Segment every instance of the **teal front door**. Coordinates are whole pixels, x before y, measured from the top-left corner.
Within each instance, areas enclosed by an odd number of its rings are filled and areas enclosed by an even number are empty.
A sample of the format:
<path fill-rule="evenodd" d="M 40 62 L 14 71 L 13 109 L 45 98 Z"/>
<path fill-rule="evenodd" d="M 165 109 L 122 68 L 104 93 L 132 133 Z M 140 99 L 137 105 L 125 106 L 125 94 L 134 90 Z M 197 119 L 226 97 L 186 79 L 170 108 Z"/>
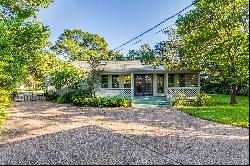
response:
<path fill-rule="evenodd" d="M 134 77 L 135 82 L 134 87 L 135 87 L 134 90 L 134 95 L 137 96 L 152 96 L 153 94 L 153 75 L 151 74 L 136 74 L 134 75 L 135 79 Z"/>

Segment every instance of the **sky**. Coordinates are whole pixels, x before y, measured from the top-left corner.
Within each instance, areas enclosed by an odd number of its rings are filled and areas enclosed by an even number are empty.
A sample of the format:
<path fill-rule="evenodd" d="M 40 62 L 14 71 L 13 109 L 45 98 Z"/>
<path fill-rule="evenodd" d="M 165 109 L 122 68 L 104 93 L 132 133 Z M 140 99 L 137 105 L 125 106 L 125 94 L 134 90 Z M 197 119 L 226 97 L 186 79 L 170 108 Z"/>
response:
<path fill-rule="evenodd" d="M 63 33 L 64 29 L 80 29 L 85 32 L 96 34 L 103 37 L 108 44 L 108 49 L 114 49 L 145 31 L 153 27 L 165 19 L 173 15 L 192 3 L 192 0 L 55 0 L 48 8 L 42 9 L 37 13 L 38 20 L 43 22 L 45 26 L 49 26 L 51 32 L 50 41 L 54 44 L 59 35 Z M 139 49 L 142 44 L 147 43 L 153 47 L 156 43 L 166 40 L 167 36 L 162 33 L 154 34 L 158 31 L 174 23 L 177 17 L 175 17 L 167 21 L 157 28 L 127 45 L 124 48 L 121 52 L 125 54 L 130 50 L 135 49 Z M 183 14 L 193 8 L 192 7 L 181 13 Z M 143 40 L 138 43 L 133 45 L 131 45 L 139 40 Z"/>

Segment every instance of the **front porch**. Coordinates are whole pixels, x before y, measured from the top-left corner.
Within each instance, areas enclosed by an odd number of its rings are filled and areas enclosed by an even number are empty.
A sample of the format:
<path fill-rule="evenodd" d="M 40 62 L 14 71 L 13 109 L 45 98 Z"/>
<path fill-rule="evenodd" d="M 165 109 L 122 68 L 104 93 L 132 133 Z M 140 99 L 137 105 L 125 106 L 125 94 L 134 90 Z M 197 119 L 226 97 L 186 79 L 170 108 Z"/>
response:
<path fill-rule="evenodd" d="M 160 72 L 156 73 L 150 72 L 144 73 L 146 72 L 126 73 L 108 73 L 102 74 L 102 77 L 99 90 L 96 93 L 97 96 L 102 97 L 109 97 L 122 96 L 132 100 L 137 99 L 138 97 L 147 99 L 148 96 L 157 97 L 161 97 L 165 98 L 170 101 L 175 98 L 181 93 L 185 94 L 186 97 L 190 99 L 196 97 L 200 90 L 200 77 L 199 72 L 190 72 L 186 71 L 182 72 L 168 72 Z"/>

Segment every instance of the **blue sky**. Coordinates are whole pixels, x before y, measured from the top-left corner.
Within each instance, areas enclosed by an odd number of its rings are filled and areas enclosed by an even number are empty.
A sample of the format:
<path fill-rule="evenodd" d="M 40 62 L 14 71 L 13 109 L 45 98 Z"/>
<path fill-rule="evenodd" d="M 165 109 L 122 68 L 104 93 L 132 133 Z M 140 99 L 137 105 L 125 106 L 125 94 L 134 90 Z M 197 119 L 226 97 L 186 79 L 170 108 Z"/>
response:
<path fill-rule="evenodd" d="M 113 49 L 128 41 L 132 38 L 151 28 L 168 17 L 174 14 L 192 3 L 192 0 L 54 0 L 54 2 L 47 8 L 40 11 L 37 15 L 39 21 L 41 21 L 50 28 L 51 32 L 50 40 L 53 44 L 57 40 L 58 36 L 62 33 L 64 29 L 80 29 L 86 32 L 97 34 L 104 37 L 109 46 L 109 49 Z M 130 49 L 137 49 L 144 43 L 148 43 L 152 46 L 156 43 L 167 39 L 164 34 L 159 34 L 155 35 L 156 32 L 174 23 L 177 17 L 175 17 L 144 36 L 140 38 L 142 41 L 134 45 L 128 44 L 122 52 L 126 54 Z M 189 7 L 184 13 L 191 9 Z"/>

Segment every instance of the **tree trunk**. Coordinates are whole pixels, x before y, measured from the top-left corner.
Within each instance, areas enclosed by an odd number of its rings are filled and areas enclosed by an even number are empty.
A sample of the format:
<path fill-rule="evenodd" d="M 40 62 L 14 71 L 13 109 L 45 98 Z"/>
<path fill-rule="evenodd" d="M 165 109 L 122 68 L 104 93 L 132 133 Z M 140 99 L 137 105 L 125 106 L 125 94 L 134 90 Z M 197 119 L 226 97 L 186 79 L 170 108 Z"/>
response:
<path fill-rule="evenodd" d="M 230 95 L 231 99 L 230 104 L 237 104 L 236 97 L 237 86 L 235 85 L 231 85 L 230 88 Z"/>

